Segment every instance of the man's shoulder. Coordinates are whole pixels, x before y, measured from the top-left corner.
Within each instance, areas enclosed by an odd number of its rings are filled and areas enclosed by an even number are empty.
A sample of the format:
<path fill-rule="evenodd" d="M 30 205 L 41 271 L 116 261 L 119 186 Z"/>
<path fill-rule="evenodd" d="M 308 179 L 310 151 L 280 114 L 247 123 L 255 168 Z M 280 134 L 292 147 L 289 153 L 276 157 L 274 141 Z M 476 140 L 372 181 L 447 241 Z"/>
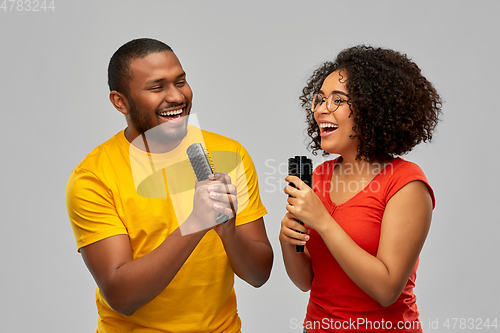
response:
<path fill-rule="evenodd" d="M 79 164 L 74 170 L 83 169 L 94 172 L 96 170 L 102 168 L 106 161 L 111 161 L 117 158 L 115 155 L 121 155 L 123 150 L 125 149 L 123 139 L 125 139 L 124 135 L 124 131 L 122 130 L 110 138 L 93 149 Z"/>
<path fill-rule="evenodd" d="M 206 144 L 209 147 L 216 150 L 242 151 L 244 151 L 244 148 L 238 141 L 217 133 L 211 132 L 202 129 L 202 134 Z"/>

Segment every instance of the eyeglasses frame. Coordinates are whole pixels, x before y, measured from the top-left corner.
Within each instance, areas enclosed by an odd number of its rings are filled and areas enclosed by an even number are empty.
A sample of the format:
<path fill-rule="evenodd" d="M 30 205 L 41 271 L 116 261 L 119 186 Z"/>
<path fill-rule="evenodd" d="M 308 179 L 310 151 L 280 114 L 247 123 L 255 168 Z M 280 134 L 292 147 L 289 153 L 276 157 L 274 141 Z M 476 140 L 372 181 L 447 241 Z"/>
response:
<path fill-rule="evenodd" d="M 345 93 L 340 91 L 334 91 L 327 97 L 322 96 L 318 93 L 314 94 L 312 100 L 313 102 L 315 98 L 317 96 L 321 97 L 321 101 L 320 103 L 316 105 L 316 110 L 313 110 L 313 103 L 312 101 L 311 104 L 311 108 L 310 110 L 312 113 L 317 112 L 319 107 L 332 96 L 335 95 L 342 95 L 348 98 L 349 98 L 348 94 Z M 334 112 L 340 107 L 340 103 L 336 105 L 335 109 L 331 111 L 328 105 L 332 103 L 326 103 L 326 108 L 329 113 L 333 113 Z M 349 99 L 345 100 L 341 99 L 344 101 L 349 105 L 349 109 L 351 106 L 349 102 Z"/>

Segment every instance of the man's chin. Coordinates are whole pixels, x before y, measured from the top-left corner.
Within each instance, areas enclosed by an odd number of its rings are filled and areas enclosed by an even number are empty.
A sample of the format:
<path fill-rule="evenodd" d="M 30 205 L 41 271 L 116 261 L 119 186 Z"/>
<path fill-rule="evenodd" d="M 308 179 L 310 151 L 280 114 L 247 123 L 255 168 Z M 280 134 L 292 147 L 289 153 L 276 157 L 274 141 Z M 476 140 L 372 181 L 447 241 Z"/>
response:
<path fill-rule="evenodd" d="M 181 141 L 187 134 L 187 121 L 184 125 L 173 127 L 169 126 L 168 122 L 154 127 L 148 130 L 144 133 L 148 142 L 154 143 L 160 145 L 166 146 L 167 145 L 171 145 Z"/>

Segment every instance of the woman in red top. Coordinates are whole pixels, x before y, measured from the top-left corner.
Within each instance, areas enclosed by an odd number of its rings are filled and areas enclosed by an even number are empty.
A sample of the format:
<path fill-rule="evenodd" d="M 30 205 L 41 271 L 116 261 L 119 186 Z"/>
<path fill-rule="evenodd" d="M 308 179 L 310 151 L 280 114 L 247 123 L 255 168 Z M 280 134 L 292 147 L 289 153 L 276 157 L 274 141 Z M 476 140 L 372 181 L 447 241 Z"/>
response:
<path fill-rule="evenodd" d="M 331 153 L 341 155 L 316 167 L 314 172 L 312 190 L 297 177 L 287 176 L 286 181 L 293 182 L 299 189 L 287 186 L 284 192 L 290 195 L 287 207 L 288 212 L 282 221 L 280 240 L 286 269 L 290 278 L 299 289 L 311 292 L 304 327 L 306 332 L 422 332 L 413 290 L 420 253 L 429 229 L 434 205 L 434 195 L 423 172 L 418 166 L 399 157 L 421 142 L 430 141 L 441 111 L 441 99 L 432 85 L 422 74 L 418 66 L 404 55 L 392 50 L 362 46 L 357 46 L 342 51 L 334 62 L 327 62 L 315 71 L 308 81 L 301 97 L 302 105 L 307 110 L 308 132 L 311 139 L 309 146 L 315 155 L 319 149 L 326 155 Z M 294 245 L 305 245 L 305 253 L 297 253 Z M 304 222 L 304 227 L 297 220 Z"/>

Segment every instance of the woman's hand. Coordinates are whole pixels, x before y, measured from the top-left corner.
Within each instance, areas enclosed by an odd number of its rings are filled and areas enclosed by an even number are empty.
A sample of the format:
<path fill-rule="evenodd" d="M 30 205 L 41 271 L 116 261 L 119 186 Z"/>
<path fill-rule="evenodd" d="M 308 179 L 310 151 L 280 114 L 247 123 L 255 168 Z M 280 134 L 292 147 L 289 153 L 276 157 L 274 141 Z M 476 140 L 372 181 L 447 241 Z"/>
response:
<path fill-rule="evenodd" d="M 304 183 L 301 179 L 295 176 L 287 176 L 285 180 L 294 184 L 298 187 L 298 189 L 289 185 L 285 187 L 284 192 L 289 195 L 287 209 L 289 213 L 291 213 L 295 219 L 301 221 L 312 228 L 318 230 L 327 225 L 332 219 L 328 212 L 321 201 L 311 188 Z"/>
<path fill-rule="evenodd" d="M 288 212 L 285 216 L 281 222 L 281 228 L 279 238 L 281 243 L 284 243 L 294 245 L 305 245 L 309 239 L 309 235 L 310 231 L 307 227 L 297 222 L 296 218 L 292 214 Z"/>

